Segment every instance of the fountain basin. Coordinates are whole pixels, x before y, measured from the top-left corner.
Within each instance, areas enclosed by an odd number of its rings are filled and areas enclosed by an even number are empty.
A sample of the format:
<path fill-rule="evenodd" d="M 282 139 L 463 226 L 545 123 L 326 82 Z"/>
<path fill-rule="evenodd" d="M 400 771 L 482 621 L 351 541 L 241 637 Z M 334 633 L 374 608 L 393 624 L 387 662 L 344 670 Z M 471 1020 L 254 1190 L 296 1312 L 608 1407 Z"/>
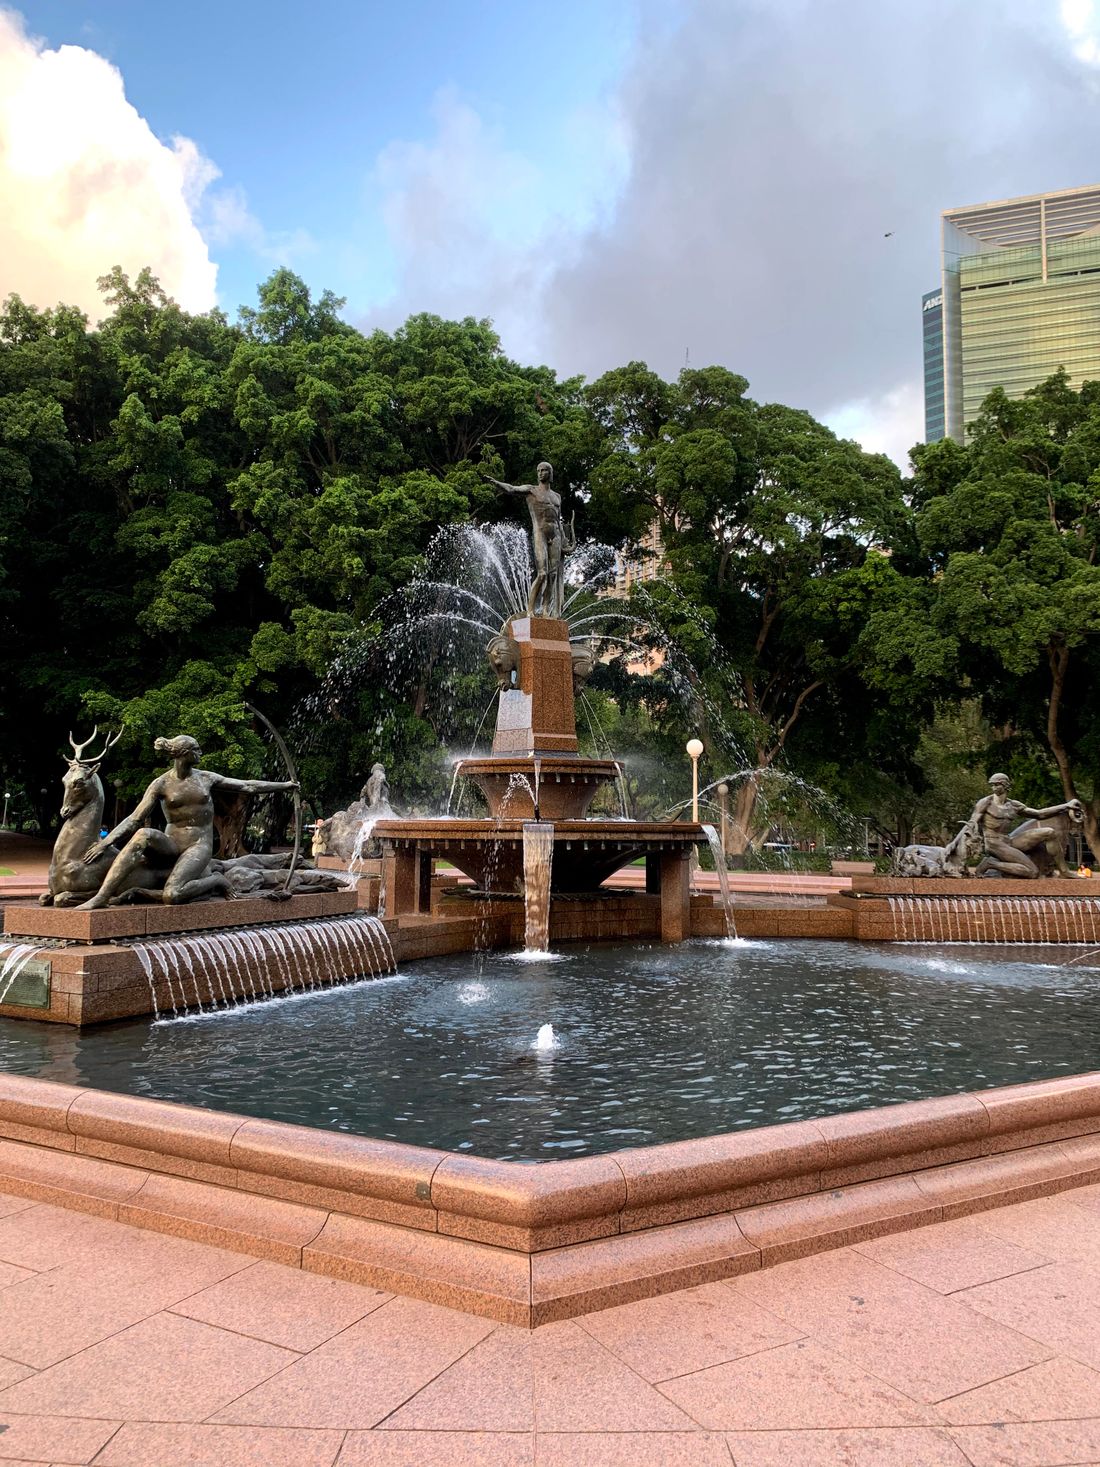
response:
<path fill-rule="evenodd" d="M 383 880 L 387 890 L 387 914 L 429 910 L 425 873 L 433 858 L 443 858 L 472 879 L 483 890 L 511 893 L 519 890 L 523 871 L 523 820 L 424 819 L 379 821 L 373 832 L 383 849 Z M 701 825 L 596 819 L 553 821 L 552 892 L 594 892 L 617 870 L 643 857 L 647 863 L 647 889 L 667 897 L 668 904 L 688 904 L 687 861 L 693 848 L 705 839 Z M 681 936 L 687 935 L 689 925 L 685 916 Z"/>
<path fill-rule="evenodd" d="M 1100 1075 L 1079 1075 L 546 1164 L 533 1167 L 112 1093 L 81 1080 L 74 1084 L 0 1073 L 0 1190 L 409 1295 L 527 1327 L 739 1273 L 872 1237 L 1094 1182 L 1100 1177 Z"/>
<path fill-rule="evenodd" d="M 462 759 L 457 766 L 458 776 L 472 780 L 484 796 L 494 819 L 583 820 L 595 796 L 602 786 L 618 777 L 619 767 L 615 761 L 576 755 L 505 754 Z M 536 792 L 538 799 L 538 811 L 536 816 Z"/>

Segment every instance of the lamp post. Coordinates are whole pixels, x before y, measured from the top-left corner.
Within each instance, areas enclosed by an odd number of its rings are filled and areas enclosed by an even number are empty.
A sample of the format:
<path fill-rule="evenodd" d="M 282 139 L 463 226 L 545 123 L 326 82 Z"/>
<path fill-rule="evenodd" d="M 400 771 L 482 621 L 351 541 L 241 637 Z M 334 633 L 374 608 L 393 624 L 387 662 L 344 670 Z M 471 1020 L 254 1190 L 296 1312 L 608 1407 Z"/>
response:
<path fill-rule="evenodd" d="M 692 818 L 694 823 L 699 823 L 699 810 L 698 761 L 704 750 L 704 746 L 701 740 L 696 737 L 689 740 L 686 745 L 686 751 L 692 761 Z"/>
<path fill-rule="evenodd" d="M 2 824 L 4 828 L 7 828 L 8 822 L 8 813 L 10 800 L 11 796 L 9 791 L 5 791 L 3 796 L 4 800 L 3 817 Z"/>

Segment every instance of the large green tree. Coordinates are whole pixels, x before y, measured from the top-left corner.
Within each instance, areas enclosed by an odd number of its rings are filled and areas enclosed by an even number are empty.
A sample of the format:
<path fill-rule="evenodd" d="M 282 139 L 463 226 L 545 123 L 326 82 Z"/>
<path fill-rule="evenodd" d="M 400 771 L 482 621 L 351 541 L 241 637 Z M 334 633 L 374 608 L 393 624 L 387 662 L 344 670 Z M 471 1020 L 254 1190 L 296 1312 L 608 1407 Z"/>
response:
<path fill-rule="evenodd" d="M 1018 753 L 1035 799 L 1057 795 L 1085 800 L 1089 843 L 1100 850 L 1100 784 L 1095 777 L 1100 750 L 1091 696 L 1098 672 L 1097 637 L 1100 625 L 1100 383 L 1086 383 L 1076 392 L 1061 371 L 1019 401 L 998 389 L 989 395 L 964 447 L 949 440 L 916 450 L 914 494 L 917 530 L 928 561 L 928 577 L 915 593 L 909 616 L 881 629 L 892 649 L 894 666 L 932 685 L 949 686 L 978 695 L 1008 757 Z M 1035 748 L 1047 750 L 1049 774 L 1033 767 Z"/>
<path fill-rule="evenodd" d="M 852 758 L 874 739 L 873 711 L 861 670 L 867 651 L 861 640 L 866 618 L 878 603 L 895 595 L 898 574 L 880 548 L 905 544 L 908 523 L 900 474 L 889 458 L 866 453 L 799 410 L 750 400 L 745 379 L 719 367 L 686 371 L 669 384 L 637 362 L 602 377 L 585 390 L 585 401 L 605 434 L 606 451 L 593 468 L 591 513 L 605 534 L 640 538 L 652 523 L 659 525 L 673 596 L 653 587 L 652 600 L 665 600 L 672 627 L 690 646 L 693 621 L 705 628 L 699 666 L 714 669 L 705 644 L 712 640 L 739 681 L 712 686 L 712 704 L 722 704 L 747 769 L 769 773 L 781 766 L 804 734 L 814 751 L 843 745 Z M 754 838 L 761 780 L 749 773 L 736 784 L 734 822 L 741 847 Z M 712 724 L 706 731 L 715 763 L 733 756 Z M 707 703 L 701 699 L 697 715 L 705 720 Z"/>

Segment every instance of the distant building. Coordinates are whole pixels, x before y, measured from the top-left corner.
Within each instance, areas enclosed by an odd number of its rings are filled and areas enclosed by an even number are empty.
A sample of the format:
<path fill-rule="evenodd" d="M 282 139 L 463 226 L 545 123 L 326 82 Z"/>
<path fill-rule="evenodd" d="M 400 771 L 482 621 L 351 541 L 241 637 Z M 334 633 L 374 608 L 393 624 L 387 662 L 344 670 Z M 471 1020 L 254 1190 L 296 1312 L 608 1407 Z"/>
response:
<path fill-rule="evenodd" d="M 1100 185 L 948 210 L 942 214 L 942 289 L 923 296 L 926 440 L 949 436 L 961 441 L 989 391 L 998 385 L 1017 398 L 1063 365 L 1074 384 L 1100 377 Z"/>
<path fill-rule="evenodd" d="M 667 569 L 660 523 L 655 516 L 640 542 L 640 554 L 630 559 L 617 550 L 615 560 L 615 579 L 614 590 L 616 595 L 625 595 L 637 584 L 662 578 Z"/>
<path fill-rule="evenodd" d="M 922 296 L 922 318 L 925 412 L 925 442 L 940 441 L 945 435 L 945 412 L 943 338 L 943 290 L 939 288 Z"/>

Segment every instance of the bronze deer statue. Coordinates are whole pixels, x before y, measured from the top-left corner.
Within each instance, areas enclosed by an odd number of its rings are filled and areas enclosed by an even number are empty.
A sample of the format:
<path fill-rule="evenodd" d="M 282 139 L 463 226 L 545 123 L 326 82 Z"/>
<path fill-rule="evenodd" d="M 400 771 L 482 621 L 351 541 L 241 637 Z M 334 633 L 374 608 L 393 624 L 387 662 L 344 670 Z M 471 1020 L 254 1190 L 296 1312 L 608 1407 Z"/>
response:
<path fill-rule="evenodd" d="M 39 899 L 40 905 L 74 906 L 98 890 L 117 852 L 113 846 L 91 864 L 85 864 L 83 858 L 89 847 L 98 840 L 102 826 L 104 791 L 98 773 L 103 758 L 121 736 L 121 730 L 112 738 L 109 732 L 103 749 L 95 756 L 85 757 L 84 751 L 98 736 L 98 724 L 89 739 L 78 745 L 70 731 L 69 740 L 74 752 L 62 781 L 64 798 L 60 813 L 63 823 L 53 849 L 48 878 L 48 889 Z"/>

